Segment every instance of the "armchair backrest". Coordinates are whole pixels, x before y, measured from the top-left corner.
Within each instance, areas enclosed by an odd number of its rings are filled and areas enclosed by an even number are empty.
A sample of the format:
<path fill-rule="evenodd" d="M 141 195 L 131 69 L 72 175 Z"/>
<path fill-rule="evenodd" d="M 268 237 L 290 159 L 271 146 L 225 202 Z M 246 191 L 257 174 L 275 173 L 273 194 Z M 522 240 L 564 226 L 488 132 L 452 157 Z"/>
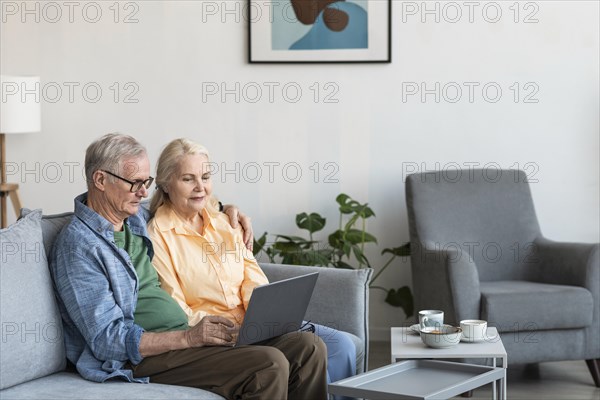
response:
<path fill-rule="evenodd" d="M 536 215 L 527 178 L 524 172 L 517 170 L 471 169 L 469 170 L 450 170 L 413 174 L 408 176 L 406 183 L 406 195 L 411 243 L 414 249 L 412 259 L 414 264 L 434 250 L 458 251 L 458 256 L 472 258 L 476 265 L 481 281 L 523 279 L 527 274 L 526 264 L 531 262 L 531 253 L 534 249 L 534 241 L 541 233 Z"/>

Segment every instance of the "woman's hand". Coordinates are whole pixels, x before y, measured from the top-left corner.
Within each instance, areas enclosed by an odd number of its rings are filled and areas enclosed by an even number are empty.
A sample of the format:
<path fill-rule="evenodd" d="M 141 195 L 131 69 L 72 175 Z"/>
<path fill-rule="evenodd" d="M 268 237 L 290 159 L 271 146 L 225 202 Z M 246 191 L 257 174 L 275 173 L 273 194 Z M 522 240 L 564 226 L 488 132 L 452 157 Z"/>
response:
<path fill-rule="evenodd" d="M 234 205 L 228 205 L 223 205 L 223 212 L 227 214 L 230 220 L 230 224 L 235 230 L 240 224 L 243 231 L 243 240 L 245 245 L 248 250 L 253 251 L 253 233 L 251 221 L 251 218 L 240 211 L 239 208 Z"/>
<path fill-rule="evenodd" d="M 219 316 L 206 316 L 196 325 L 185 332 L 187 343 L 189 347 L 218 346 L 234 346 L 236 342 L 239 330 L 239 327 L 231 321 L 226 318 Z"/>

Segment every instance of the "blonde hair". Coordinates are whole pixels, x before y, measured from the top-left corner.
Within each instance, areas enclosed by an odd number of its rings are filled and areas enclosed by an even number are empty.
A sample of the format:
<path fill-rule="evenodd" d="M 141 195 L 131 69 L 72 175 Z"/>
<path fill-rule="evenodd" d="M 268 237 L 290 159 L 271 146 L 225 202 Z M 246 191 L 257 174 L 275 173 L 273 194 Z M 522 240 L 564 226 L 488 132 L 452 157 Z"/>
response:
<path fill-rule="evenodd" d="M 151 216 L 154 216 L 158 208 L 169 201 L 169 195 L 164 190 L 168 185 L 178 171 L 179 163 L 182 158 L 187 155 L 204 155 L 209 159 L 209 152 L 205 147 L 186 138 L 180 138 L 172 141 L 164 148 L 159 157 L 157 165 L 155 182 L 157 187 L 152 197 L 150 205 L 150 210 Z M 219 209 L 218 200 L 211 195 L 207 198 L 207 202 L 205 207 L 209 213 L 213 215 L 217 214 Z"/>

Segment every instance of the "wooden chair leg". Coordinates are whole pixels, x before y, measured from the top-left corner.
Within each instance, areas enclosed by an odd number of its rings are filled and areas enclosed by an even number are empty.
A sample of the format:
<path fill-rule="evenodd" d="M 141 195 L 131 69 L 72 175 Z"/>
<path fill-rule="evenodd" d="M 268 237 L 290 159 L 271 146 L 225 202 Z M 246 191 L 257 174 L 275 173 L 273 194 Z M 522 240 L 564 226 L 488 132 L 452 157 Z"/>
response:
<path fill-rule="evenodd" d="M 596 386 L 600 388 L 600 359 L 589 359 L 591 360 L 586 360 L 587 365 Z"/>
<path fill-rule="evenodd" d="M 14 211 L 17 218 L 18 219 L 20 215 L 20 211 L 22 207 L 20 198 L 18 190 L 18 186 L 17 185 L 15 189 L 10 191 L 9 194 L 10 199 L 13 206 Z"/>

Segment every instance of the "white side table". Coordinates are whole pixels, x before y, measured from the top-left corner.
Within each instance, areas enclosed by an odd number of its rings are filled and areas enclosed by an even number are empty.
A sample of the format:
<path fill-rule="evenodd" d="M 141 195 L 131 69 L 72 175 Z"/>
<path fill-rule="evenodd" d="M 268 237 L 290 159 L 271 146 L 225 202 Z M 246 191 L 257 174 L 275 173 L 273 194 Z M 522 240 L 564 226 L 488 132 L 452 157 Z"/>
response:
<path fill-rule="evenodd" d="M 462 342 L 453 347 L 442 349 L 431 348 L 422 343 L 420 336 L 413 333 L 410 328 L 400 327 L 396 328 L 391 328 L 391 361 L 394 363 L 400 360 L 417 359 L 445 359 L 468 358 L 491 358 L 495 368 L 499 361 L 504 369 L 504 377 L 499 382 L 498 389 L 500 398 L 506 400 L 507 396 L 506 378 L 507 358 L 507 354 L 499 335 L 495 327 L 488 327 L 485 340 L 475 343 Z M 493 392 L 494 398 L 496 398 L 496 385 L 493 385 Z"/>

